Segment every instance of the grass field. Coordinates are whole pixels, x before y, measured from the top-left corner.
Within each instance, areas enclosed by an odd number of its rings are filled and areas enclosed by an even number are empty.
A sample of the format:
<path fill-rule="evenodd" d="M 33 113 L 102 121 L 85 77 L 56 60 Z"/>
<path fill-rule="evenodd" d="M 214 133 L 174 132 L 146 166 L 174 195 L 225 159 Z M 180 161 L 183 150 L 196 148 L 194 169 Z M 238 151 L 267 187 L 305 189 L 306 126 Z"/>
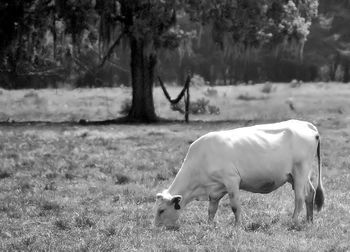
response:
<path fill-rule="evenodd" d="M 289 85 L 275 85 L 270 93 L 260 92 L 264 85 L 229 87 L 217 87 L 217 95 L 210 97 L 203 95 L 207 87 L 194 87 L 191 91 L 193 101 L 204 96 L 221 109 L 220 115 L 207 115 L 191 116 L 192 120 L 207 120 L 185 124 L 180 122 L 151 125 L 127 125 L 83 126 L 67 124 L 7 125 L 0 126 L 0 251 L 211 251 L 350 251 L 350 85 L 318 83 L 293 88 Z M 203 134 L 215 130 L 234 128 L 259 122 L 277 121 L 289 118 L 305 119 L 312 122 L 318 127 L 322 137 L 323 177 L 326 198 L 324 210 L 315 214 L 313 224 L 302 223 L 296 227 L 291 221 L 294 204 L 294 196 L 290 185 L 286 185 L 272 193 L 265 195 L 242 192 L 242 227 L 235 228 L 227 196 L 221 201 L 214 225 L 207 224 L 207 202 L 193 202 L 185 208 L 179 220 L 180 230 L 168 230 L 152 227 L 155 194 L 168 187 L 178 170 L 191 142 Z M 26 121 L 45 120 L 60 121 L 85 119 L 92 120 L 101 120 L 115 117 L 125 96 L 131 93 L 128 89 L 105 89 L 87 90 L 0 91 L 0 120 Z M 168 118 L 182 119 L 182 115 L 170 110 L 158 87 L 155 91 L 155 101 L 158 114 Z M 173 87 L 170 92 L 175 96 L 179 89 Z"/>

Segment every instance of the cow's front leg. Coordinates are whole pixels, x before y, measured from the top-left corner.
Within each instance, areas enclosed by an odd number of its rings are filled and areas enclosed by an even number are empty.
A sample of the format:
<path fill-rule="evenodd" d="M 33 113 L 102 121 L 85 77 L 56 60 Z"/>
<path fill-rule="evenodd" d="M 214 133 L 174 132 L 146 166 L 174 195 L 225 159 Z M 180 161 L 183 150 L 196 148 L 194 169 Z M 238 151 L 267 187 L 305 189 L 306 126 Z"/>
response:
<path fill-rule="evenodd" d="M 214 218 L 218 208 L 219 200 L 209 196 L 209 200 L 208 217 L 208 221 L 209 223 L 213 222 Z"/>
<path fill-rule="evenodd" d="M 209 196 L 209 200 L 208 217 L 208 221 L 209 223 L 213 222 L 215 215 L 217 211 L 219 202 L 221 199 L 226 193 L 223 193 L 217 196 Z"/>

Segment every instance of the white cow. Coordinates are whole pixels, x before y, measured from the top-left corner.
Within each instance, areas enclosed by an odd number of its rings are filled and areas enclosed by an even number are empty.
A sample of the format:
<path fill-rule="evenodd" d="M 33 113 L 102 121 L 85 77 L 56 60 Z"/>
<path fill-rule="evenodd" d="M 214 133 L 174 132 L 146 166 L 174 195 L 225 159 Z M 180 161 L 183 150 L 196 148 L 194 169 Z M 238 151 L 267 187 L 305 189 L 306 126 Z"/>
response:
<path fill-rule="evenodd" d="M 174 226 L 179 216 L 180 211 L 190 202 L 194 200 L 209 200 L 208 220 L 213 221 L 220 200 L 224 195 L 229 194 L 230 204 L 235 216 L 236 225 L 240 223 L 241 206 L 239 199 L 239 189 L 256 193 L 269 193 L 275 190 L 287 182 L 291 183 L 295 193 L 295 207 L 293 215 L 293 221 L 298 223 L 298 217 L 305 201 L 308 221 L 313 221 L 313 207 L 315 202 L 318 212 L 322 207 L 324 200 L 320 154 L 320 137 L 317 129 L 312 123 L 296 120 L 289 120 L 284 122 L 246 127 L 225 131 L 211 132 L 201 137 L 191 144 L 181 168 L 169 188 L 161 193 L 157 194 L 155 221 L 155 225 Z M 312 162 L 317 152 L 318 162 L 318 184 L 316 192 L 310 180 L 312 168 Z"/>

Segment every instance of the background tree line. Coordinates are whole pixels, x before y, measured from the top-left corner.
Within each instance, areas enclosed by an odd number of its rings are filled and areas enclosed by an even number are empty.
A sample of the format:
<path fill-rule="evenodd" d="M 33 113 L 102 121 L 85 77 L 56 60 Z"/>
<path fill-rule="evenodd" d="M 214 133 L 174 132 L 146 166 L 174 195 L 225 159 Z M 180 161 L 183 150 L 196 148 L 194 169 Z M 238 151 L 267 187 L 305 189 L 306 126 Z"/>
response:
<path fill-rule="evenodd" d="M 1 0 L 0 5 L 0 85 L 7 89 L 53 87 L 61 83 L 67 83 L 75 87 L 96 86 L 130 85 L 133 89 L 133 99 L 129 118 L 136 118 L 142 121 L 154 121 L 156 117 L 153 106 L 152 89 L 156 73 L 169 81 L 183 82 L 187 70 L 200 75 L 211 84 L 233 84 L 241 82 L 276 81 L 289 81 L 294 78 L 305 81 L 320 80 L 341 80 L 347 82 L 349 77 L 349 50 L 347 22 L 350 15 L 349 1 L 342 0 L 328 1 L 306 0 L 257 0 L 196 1 L 192 0 L 105 0 Z"/>
<path fill-rule="evenodd" d="M 107 53 L 112 41 L 119 32 L 111 15 L 117 7 L 115 1 L 93 1 L 87 0 L 73 1 L 57 0 L 37 1 L 3 0 L 0 4 L 0 54 L 1 58 L 0 69 L 0 86 L 6 88 L 33 88 L 54 87 L 60 83 L 67 82 L 75 86 L 99 86 L 130 85 L 129 61 L 130 53 L 125 44 L 114 51 L 105 65 L 100 69 L 99 65 L 103 57 Z M 350 1 L 342 0 L 331 1 L 321 0 L 319 4 L 319 15 L 312 23 L 309 35 L 304 47 L 304 54 L 302 60 L 282 45 L 269 46 L 248 51 L 243 54 L 231 54 L 221 48 L 210 27 L 204 27 L 201 31 L 201 38 L 194 36 L 177 50 L 162 52 L 157 70 L 168 80 L 182 82 L 187 69 L 197 73 L 213 85 L 218 84 L 234 84 L 239 82 L 280 81 L 288 81 L 295 79 L 306 81 L 349 81 L 350 32 L 347 26 L 350 20 Z M 177 23 L 184 30 L 191 31 L 197 28 L 186 15 L 179 17 Z"/>

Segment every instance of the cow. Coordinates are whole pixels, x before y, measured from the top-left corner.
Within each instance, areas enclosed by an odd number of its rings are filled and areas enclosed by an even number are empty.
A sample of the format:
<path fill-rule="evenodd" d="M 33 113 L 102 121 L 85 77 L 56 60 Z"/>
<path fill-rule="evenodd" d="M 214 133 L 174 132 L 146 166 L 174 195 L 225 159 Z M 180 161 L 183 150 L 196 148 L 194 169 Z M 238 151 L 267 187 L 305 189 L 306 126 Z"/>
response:
<path fill-rule="evenodd" d="M 187 204 L 194 200 L 209 200 L 208 221 L 212 222 L 217 211 L 219 202 L 222 197 L 228 194 L 230 205 L 235 217 L 235 224 L 240 225 L 241 204 L 239 198 L 240 189 L 251 192 L 266 194 L 275 190 L 288 182 L 292 185 L 295 197 L 295 206 L 292 218 L 294 223 L 298 223 L 298 217 L 303 207 L 304 201 L 306 206 L 306 217 L 308 222 L 312 222 L 314 206 L 320 211 L 324 203 L 324 191 L 322 183 L 322 173 L 320 151 L 320 136 L 316 127 L 309 122 L 297 120 L 290 120 L 277 123 L 265 124 L 239 128 L 231 130 L 210 132 L 199 138 L 191 144 L 181 167 L 169 188 L 156 195 L 155 216 L 154 222 L 155 226 L 175 227 L 181 211 Z M 318 160 L 318 183 L 316 191 L 310 180 L 312 169 L 312 162 L 316 155 Z"/>

